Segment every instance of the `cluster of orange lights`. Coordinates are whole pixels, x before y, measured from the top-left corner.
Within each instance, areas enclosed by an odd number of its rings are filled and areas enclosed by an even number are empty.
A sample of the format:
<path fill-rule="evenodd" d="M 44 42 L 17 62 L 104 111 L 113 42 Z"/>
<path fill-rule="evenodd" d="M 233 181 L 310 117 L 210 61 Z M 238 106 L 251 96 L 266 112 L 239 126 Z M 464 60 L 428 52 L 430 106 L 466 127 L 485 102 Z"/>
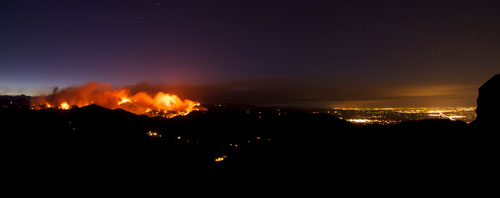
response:
<path fill-rule="evenodd" d="M 227 156 L 226 155 L 219 157 L 215 158 L 215 160 L 213 161 L 217 162 L 221 162 L 227 158 Z"/>
<path fill-rule="evenodd" d="M 154 131 L 148 131 L 147 135 L 151 137 L 161 137 L 161 136 L 158 132 Z"/>

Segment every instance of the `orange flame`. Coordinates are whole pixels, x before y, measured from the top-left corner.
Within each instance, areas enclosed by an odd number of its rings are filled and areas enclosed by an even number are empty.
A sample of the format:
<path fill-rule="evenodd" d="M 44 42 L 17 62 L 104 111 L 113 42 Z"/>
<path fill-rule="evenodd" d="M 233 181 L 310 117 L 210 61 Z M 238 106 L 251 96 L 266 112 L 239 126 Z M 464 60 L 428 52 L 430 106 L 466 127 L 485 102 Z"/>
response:
<path fill-rule="evenodd" d="M 76 106 L 80 107 L 94 104 L 112 109 L 120 108 L 136 114 L 145 114 L 151 116 L 160 116 L 170 118 L 180 115 L 186 115 L 193 111 L 203 110 L 199 103 L 191 100 L 185 99 L 183 100 L 176 95 L 159 92 L 152 94 L 140 91 L 141 92 L 132 93 L 128 88 L 115 89 L 111 89 L 109 85 L 102 85 L 92 82 L 81 86 L 66 88 L 60 91 L 55 91 L 51 95 L 38 97 L 35 101 L 35 104 L 39 104 L 39 108 L 44 108 L 57 107 L 65 110 L 70 109 L 71 106 Z"/>
<path fill-rule="evenodd" d="M 128 98 L 126 97 L 121 98 L 121 101 L 118 102 L 118 105 L 120 105 L 124 103 L 130 102 L 132 101 Z"/>
<path fill-rule="evenodd" d="M 70 106 L 67 102 L 63 102 L 60 106 L 60 108 L 64 110 L 68 110 L 70 107 Z"/>

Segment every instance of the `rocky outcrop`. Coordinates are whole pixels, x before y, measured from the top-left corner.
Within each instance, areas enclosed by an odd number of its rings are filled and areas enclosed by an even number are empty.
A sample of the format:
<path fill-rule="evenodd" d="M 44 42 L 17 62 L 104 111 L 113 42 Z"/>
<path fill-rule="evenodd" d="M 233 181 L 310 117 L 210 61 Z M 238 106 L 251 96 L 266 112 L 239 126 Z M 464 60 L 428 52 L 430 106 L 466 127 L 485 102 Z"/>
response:
<path fill-rule="evenodd" d="M 477 101 L 477 105 L 476 114 L 477 112 L 476 124 L 483 126 L 500 126 L 500 74 L 496 74 L 479 88 L 479 95 Z"/>

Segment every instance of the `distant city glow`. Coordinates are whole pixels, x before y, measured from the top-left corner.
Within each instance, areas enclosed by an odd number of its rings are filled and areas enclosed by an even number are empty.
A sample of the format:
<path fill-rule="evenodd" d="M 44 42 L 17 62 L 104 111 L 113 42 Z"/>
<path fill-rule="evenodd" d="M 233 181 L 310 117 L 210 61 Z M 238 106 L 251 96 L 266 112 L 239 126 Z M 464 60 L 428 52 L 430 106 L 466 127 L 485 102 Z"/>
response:
<path fill-rule="evenodd" d="M 417 108 L 335 108 L 328 113 L 350 122 L 357 124 L 393 124 L 405 121 L 411 120 L 434 119 L 446 119 L 456 121 L 463 121 L 469 123 L 474 120 L 476 116 L 475 111 L 475 107 L 452 107 L 432 108 L 421 107 Z"/>
<path fill-rule="evenodd" d="M 363 119 L 347 119 L 347 121 L 355 123 L 371 123 L 376 121 L 377 120 Z"/>

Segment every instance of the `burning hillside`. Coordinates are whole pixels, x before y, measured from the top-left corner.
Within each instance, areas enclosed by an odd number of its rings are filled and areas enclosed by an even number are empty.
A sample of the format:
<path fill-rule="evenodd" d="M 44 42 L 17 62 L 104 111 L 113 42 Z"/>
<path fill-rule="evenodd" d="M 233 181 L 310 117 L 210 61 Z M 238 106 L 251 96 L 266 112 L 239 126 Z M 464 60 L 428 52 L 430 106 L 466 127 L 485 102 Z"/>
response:
<path fill-rule="evenodd" d="M 142 91 L 134 92 L 127 88 L 112 89 L 110 85 L 104 85 L 93 82 L 91 82 L 84 85 L 65 88 L 60 91 L 56 89 L 49 95 L 36 97 L 32 103 L 37 109 L 46 108 L 70 109 L 73 105 L 79 107 L 94 104 L 112 109 L 120 108 L 136 114 L 145 114 L 151 116 L 160 116 L 170 118 L 180 115 L 186 115 L 195 110 L 201 110 L 200 103 L 186 99 L 182 99 L 175 95 L 162 92 L 151 93 Z"/>

